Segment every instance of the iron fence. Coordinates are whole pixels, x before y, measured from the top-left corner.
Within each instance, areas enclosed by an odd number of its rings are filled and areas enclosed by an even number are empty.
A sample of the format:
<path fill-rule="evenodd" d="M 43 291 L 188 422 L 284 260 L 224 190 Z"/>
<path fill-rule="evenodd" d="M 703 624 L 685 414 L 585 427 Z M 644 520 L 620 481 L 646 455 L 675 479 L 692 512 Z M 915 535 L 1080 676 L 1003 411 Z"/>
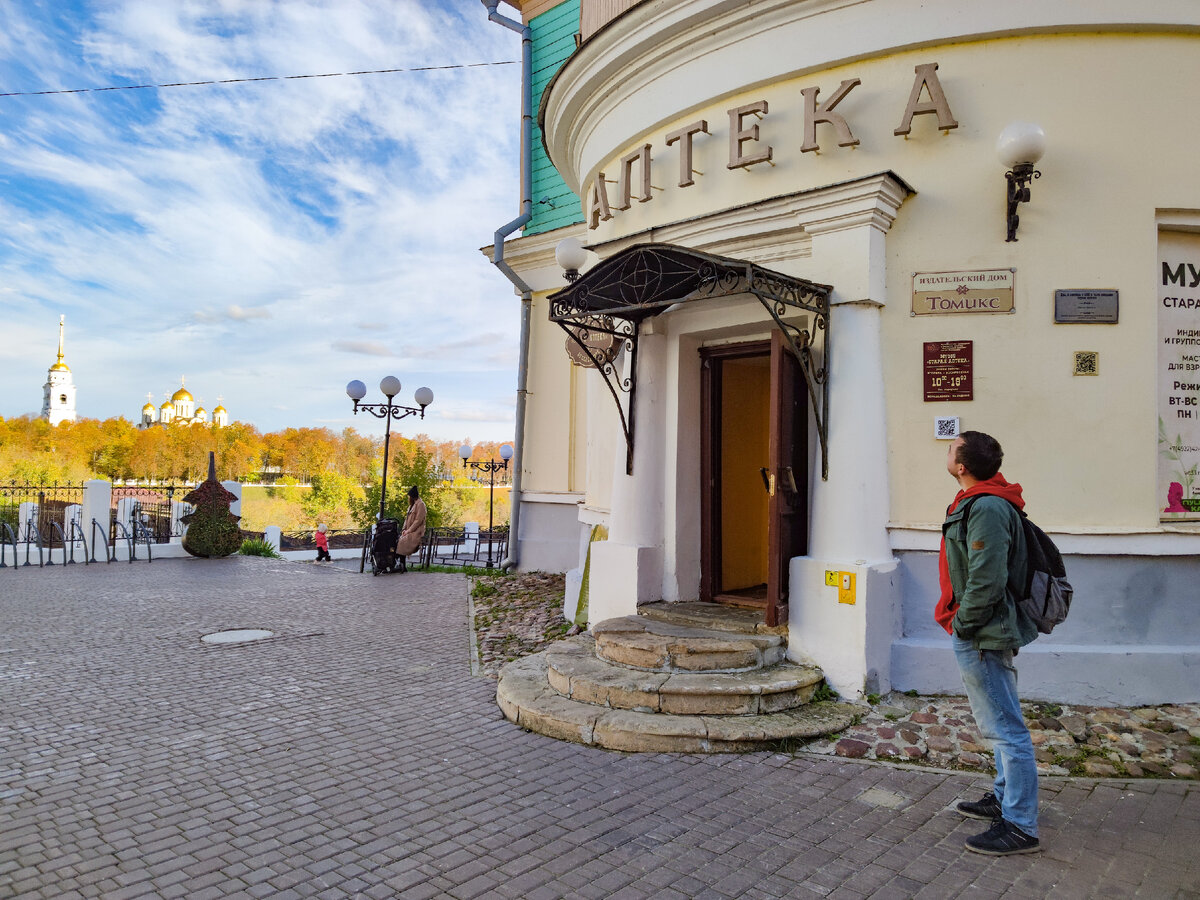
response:
<path fill-rule="evenodd" d="M 46 548 L 63 548 L 65 536 L 70 533 L 72 520 L 82 526 L 82 503 L 84 486 L 80 484 L 24 485 L 0 485 L 0 522 L 9 527 L 0 529 L 6 539 L 18 544 L 32 542 Z"/>
<path fill-rule="evenodd" d="M 434 565 L 457 566 L 476 566 L 486 563 L 490 555 L 493 565 L 498 565 L 507 555 L 509 536 L 509 526 L 505 525 L 490 529 L 470 530 L 460 527 L 441 527 L 427 529 L 419 552 L 419 566 L 425 568 Z"/>
<path fill-rule="evenodd" d="M 360 529 L 333 529 L 326 532 L 330 549 L 359 549 L 363 544 L 364 538 L 367 533 Z M 281 551 L 294 551 L 311 550 L 315 552 L 315 531 L 291 531 L 281 533 L 280 546 Z"/>
<path fill-rule="evenodd" d="M 138 543 L 166 544 L 183 536 L 184 526 L 179 519 L 193 508 L 180 500 L 192 487 L 184 485 L 126 486 L 113 485 L 110 508 L 109 539 L 115 544 L 117 540 L 126 538 L 126 533 Z"/>

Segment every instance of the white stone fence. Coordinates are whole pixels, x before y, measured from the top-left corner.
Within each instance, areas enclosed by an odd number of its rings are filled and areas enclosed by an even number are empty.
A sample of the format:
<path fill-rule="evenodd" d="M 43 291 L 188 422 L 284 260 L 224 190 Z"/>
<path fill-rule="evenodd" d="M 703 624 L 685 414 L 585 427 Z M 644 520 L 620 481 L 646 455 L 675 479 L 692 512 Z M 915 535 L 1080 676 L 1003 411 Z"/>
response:
<path fill-rule="evenodd" d="M 82 502 L 65 507 L 62 520 L 53 523 L 62 529 L 64 541 L 59 542 L 57 534 L 38 534 L 39 508 L 37 502 L 23 502 L 19 505 L 17 526 L 0 527 L 0 565 L 12 565 L 15 550 L 17 565 L 55 565 L 73 562 L 127 561 L 131 559 L 176 558 L 187 556 L 182 547 L 182 536 L 187 528 L 178 520 L 190 510 L 188 504 L 172 499 L 170 511 L 171 537 L 168 543 L 134 543 L 135 532 L 141 535 L 133 520 L 140 501 L 133 497 L 118 497 L 116 509 L 117 538 L 111 539 L 113 484 L 105 480 L 92 480 L 84 484 Z M 231 505 L 231 513 L 240 515 L 242 485 L 235 481 L 223 481 L 222 485 L 237 498 Z"/>

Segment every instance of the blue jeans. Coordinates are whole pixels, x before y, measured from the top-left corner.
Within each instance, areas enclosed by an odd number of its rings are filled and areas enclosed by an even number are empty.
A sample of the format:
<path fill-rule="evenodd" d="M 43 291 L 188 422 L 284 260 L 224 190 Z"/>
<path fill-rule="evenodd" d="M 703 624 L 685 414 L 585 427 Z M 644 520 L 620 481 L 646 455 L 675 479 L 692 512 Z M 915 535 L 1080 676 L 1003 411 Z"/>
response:
<path fill-rule="evenodd" d="M 982 736 L 992 742 L 997 773 L 994 783 L 994 792 L 1001 805 L 1003 818 L 1032 837 L 1037 837 L 1038 790 L 1036 765 L 1030 734 L 1021 711 L 1017 691 L 1017 673 L 1013 663 L 1011 650 L 976 650 L 971 642 L 952 637 L 954 650 L 972 711 Z"/>

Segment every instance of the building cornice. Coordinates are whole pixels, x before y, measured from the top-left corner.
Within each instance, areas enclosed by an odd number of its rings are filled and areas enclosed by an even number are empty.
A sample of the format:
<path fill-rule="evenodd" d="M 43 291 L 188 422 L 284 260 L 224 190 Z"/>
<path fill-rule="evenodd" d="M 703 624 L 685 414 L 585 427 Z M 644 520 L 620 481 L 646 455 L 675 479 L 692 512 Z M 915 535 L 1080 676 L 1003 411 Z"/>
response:
<path fill-rule="evenodd" d="M 759 201 L 695 218 L 662 225 L 631 235 L 589 245 L 590 249 L 605 258 L 636 243 L 668 243 L 766 265 L 774 262 L 811 256 L 812 236 L 868 226 L 884 233 L 889 230 L 904 199 L 917 192 L 895 173 L 888 171 L 848 181 Z M 585 232 L 580 224 L 577 237 Z"/>
<path fill-rule="evenodd" d="M 571 57 L 546 89 L 539 118 L 548 154 L 570 189 L 578 194 L 602 160 L 614 157 L 622 148 L 616 141 L 652 132 L 704 105 L 762 85 L 856 61 L 925 47 L 1024 35 L 1087 32 L 1200 32 L 1200 3 L 1189 0 L 1057 0 L 1006 0 L 1002 3 L 963 3 L 959 0 L 758 0 L 674 0 L 670 3 L 639 3 L 606 25 Z M 619 136 L 601 126 L 619 111 L 622 123 Z M 680 97 L 690 98 L 692 106 L 680 108 Z"/>

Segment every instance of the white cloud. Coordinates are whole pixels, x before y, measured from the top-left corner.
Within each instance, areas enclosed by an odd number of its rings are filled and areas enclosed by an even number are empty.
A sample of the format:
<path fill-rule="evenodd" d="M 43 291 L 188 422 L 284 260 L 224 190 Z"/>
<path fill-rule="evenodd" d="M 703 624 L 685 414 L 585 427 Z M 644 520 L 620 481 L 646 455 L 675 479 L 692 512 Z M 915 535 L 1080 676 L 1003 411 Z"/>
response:
<path fill-rule="evenodd" d="M 489 410 L 475 408 L 477 409 L 458 409 L 440 413 L 439 417 L 448 421 L 474 423 L 496 423 L 508 421 L 508 417 L 498 410 L 493 409 Z"/>
<path fill-rule="evenodd" d="M 371 341 L 335 340 L 332 344 L 333 349 L 344 352 L 364 355 L 386 357 L 390 358 L 396 355 L 381 342 Z"/>
<path fill-rule="evenodd" d="M 260 319 L 267 319 L 272 317 L 271 311 L 264 307 L 253 307 L 247 308 L 232 304 L 223 309 L 215 311 L 199 311 L 193 314 L 194 320 L 198 322 L 245 321 Z"/>
<path fill-rule="evenodd" d="M 375 374 L 355 369 L 364 357 L 402 362 L 404 382 L 429 383 L 446 407 L 475 400 L 480 372 L 492 383 L 514 384 L 518 306 L 507 283 L 475 249 L 516 213 L 519 66 L 1 100 L 3 130 L 0 265 L 8 330 L 30 336 L 15 357 L 0 415 L 13 415 L 38 404 L 46 366 L 53 360 L 58 312 L 68 313 L 68 355 L 79 389 L 82 415 L 135 415 L 146 390 L 179 369 L 225 396 L 231 412 L 268 430 L 341 415 L 346 380 Z M 408 0 L 295 0 L 273 4 L 232 0 L 110 0 L 98 14 L 63 17 L 33 0 L 0 5 L 0 81 L 10 90 L 355 70 L 508 59 L 519 55 L 518 36 L 488 22 L 482 5 Z M 260 390 L 263 381 L 307 388 L 288 416 L 275 415 Z"/>

